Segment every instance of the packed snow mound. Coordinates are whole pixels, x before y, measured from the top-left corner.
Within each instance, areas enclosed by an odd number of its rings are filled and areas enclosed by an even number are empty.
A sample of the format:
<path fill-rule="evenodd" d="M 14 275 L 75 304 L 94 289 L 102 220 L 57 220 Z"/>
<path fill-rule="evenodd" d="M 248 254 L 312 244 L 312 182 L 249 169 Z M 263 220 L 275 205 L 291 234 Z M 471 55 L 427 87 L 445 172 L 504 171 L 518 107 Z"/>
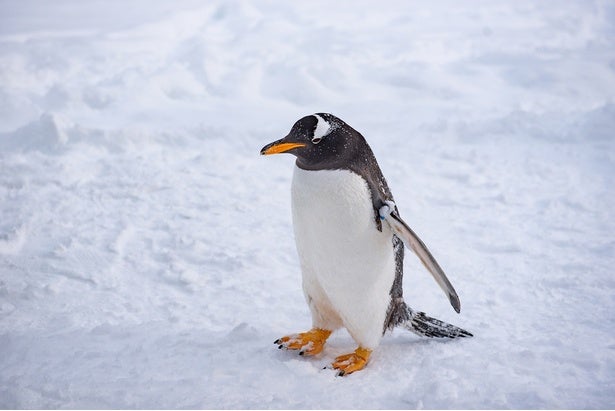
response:
<path fill-rule="evenodd" d="M 615 401 L 615 276 L 615 192 L 612 181 L 615 170 L 615 5 L 605 1 L 574 1 L 553 5 L 526 1 L 464 3 L 449 1 L 432 4 L 404 1 L 343 3 L 211 1 L 62 1 L 44 2 L 0 2 L 0 299 L 0 408 L 610 408 Z M 335 333 L 321 355 L 308 359 L 276 349 L 272 342 L 284 335 L 310 329 L 311 321 L 303 296 L 290 215 L 291 156 L 259 157 L 260 147 L 287 134 L 295 120 L 315 112 L 332 112 L 361 132 L 372 146 L 405 221 L 422 237 L 459 293 L 462 310 L 457 316 L 416 257 L 406 253 L 404 293 L 410 307 L 469 330 L 474 338 L 449 341 L 428 340 L 400 330 L 386 336 L 365 370 L 340 379 L 327 367 L 336 356 L 354 350 L 354 343 L 345 330 Z"/>
<path fill-rule="evenodd" d="M 68 137 L 60 127 L 52 114 L 44 113 L 38 119 L 27 124 L 13 132 L 0 135 L 0 149 L 7 151 L 28 151 L 35 150 L 48 153 L 55 152 L 68 141 Z"/>

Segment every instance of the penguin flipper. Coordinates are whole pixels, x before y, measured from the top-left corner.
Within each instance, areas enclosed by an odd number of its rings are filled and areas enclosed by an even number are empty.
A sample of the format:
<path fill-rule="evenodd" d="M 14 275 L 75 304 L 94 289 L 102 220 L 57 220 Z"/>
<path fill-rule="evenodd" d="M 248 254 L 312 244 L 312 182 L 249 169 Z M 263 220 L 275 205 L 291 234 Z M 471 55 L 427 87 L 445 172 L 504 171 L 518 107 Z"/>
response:
<path fill-rule="evenodd" d="M 423 264 L 432 275 L 435 280 L 447 296 L 452 306 L 458 314 L 460 311 L 460 300 L 454 288 L 446 276 L 444 272 L 426 246 L 416 234 L 401 218 L 396 210 L 395 203 L 391 201 L 387 201 L 385 205 L 379 210 L 379 214 L 380 218 L 386 220 L 397 236 L 403 241 L 405 245 L 415 253 Z"/>

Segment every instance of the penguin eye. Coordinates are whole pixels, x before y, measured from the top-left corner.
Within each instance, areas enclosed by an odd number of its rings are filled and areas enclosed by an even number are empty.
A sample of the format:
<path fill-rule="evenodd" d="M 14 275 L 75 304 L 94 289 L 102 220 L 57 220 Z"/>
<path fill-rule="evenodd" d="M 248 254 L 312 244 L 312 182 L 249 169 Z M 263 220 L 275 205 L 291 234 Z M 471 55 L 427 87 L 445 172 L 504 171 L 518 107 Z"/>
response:
<path fill-rule="evenodd" d="M 318 144 L 322 139 L 322 137 L 315 137 L 313 138 L 312 138 L 311 142 L 314 144 Z"/>

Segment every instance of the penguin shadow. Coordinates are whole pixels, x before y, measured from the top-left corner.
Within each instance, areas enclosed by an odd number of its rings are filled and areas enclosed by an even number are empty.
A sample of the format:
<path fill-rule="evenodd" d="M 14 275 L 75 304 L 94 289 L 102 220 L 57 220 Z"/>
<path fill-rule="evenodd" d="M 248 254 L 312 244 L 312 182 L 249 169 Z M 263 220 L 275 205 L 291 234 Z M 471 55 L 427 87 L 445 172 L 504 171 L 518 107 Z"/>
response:
<path fill-rule="evenodd" d="M 462 339 L 456 338 L 430 338 L 417 336 L 409 332 L 398 331 L 395 335 L 385 335 L 380 343 L 379 348 L 392 349 L 425 348 L 434 345 L 439 346 L 443 344 L 448 344 L 457 342 Z"/>
<path fill-rule="evenodd" d="M 383 339 L 372 357 L 374 364 L 378 363 L 378 368 L 386 369 L 389 372 L 394 372 L 398 369 L 418 368 L 430 366 L 435 362 L 443 363 L 448 359 L 454 359 L 468 342 L 473 340 L 466 338 L 427 338 L 414 335 L 409 332 L 405 333 L 400 331 L 394 335 L 386 335 Z"/>

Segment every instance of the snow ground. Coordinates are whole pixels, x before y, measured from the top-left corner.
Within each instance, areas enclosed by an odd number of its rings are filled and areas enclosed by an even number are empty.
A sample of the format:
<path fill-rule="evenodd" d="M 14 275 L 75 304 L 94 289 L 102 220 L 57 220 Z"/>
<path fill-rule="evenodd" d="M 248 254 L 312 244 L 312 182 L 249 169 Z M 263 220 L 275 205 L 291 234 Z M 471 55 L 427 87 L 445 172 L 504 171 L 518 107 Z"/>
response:
<path fill-rule="evenodd" d="M 535 2 L 372 2 L 195 1 L 0 1 L 0 408 L 613 408 L 615 404 L 615 188 L 615 2 L 601 1 Z M 276 349 L 272 342 L 284 334 L 308 329 L 311 321 L 302 294 L 290 218 L 291 156 L 261 158 L 260 147 L 285 135 L 299 117 L 321 111 L 334 113 L 362 132 L 371 144 L 405 218 L 435 254 L 462 298 L 462 315 L 456 315 L 429 275 L 409 253 L 406 259 L 405 295 L 411 306 L 474 332 L 473 339 L 446 342 L 423 339 L 399 330 L 385 338 L 365 371 L 340 379 L 323 366 L 355 346 L 346 332 L 338 332 L 318 359 L 306 359 Z"/>

